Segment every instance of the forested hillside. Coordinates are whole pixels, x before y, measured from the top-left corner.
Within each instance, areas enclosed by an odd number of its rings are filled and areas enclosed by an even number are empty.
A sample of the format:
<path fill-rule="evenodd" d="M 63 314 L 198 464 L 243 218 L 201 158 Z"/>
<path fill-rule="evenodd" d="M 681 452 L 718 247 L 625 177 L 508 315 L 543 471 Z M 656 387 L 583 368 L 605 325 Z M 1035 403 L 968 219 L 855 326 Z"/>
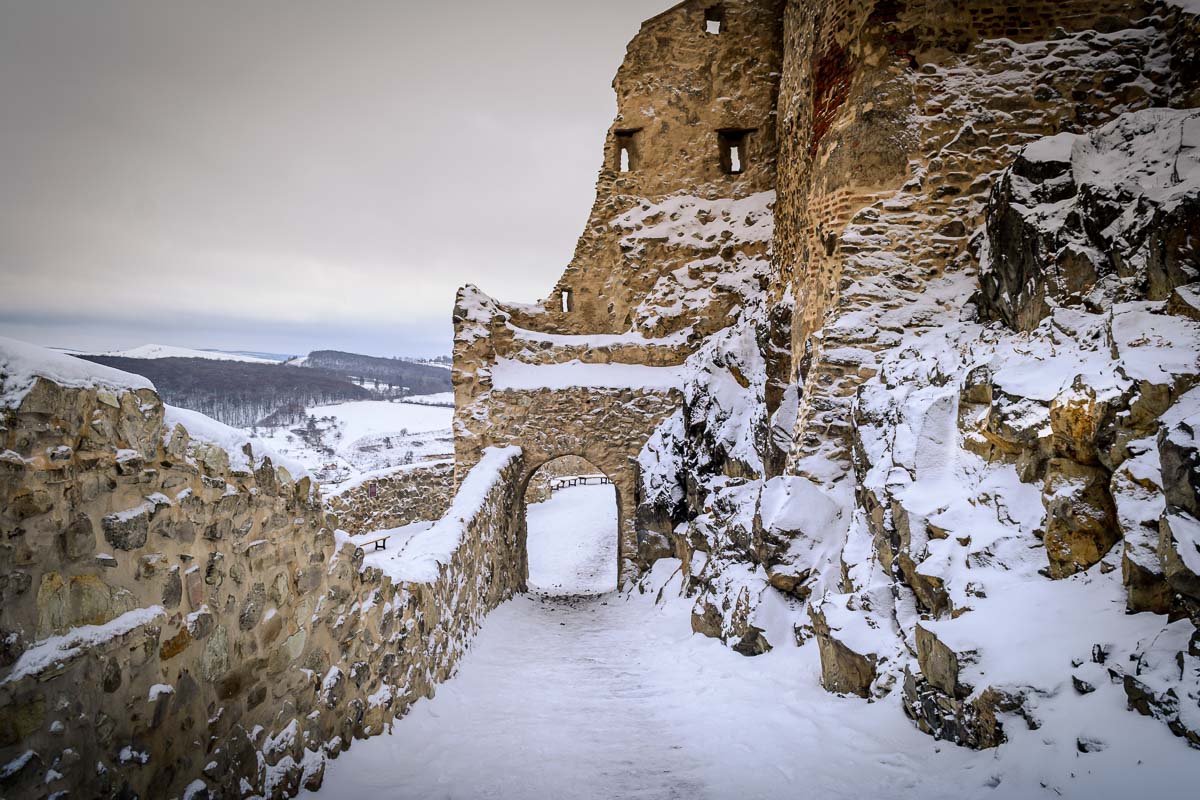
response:
<path fill-rule="evenodd" d="M 308 407 L 348 400 L 370 399 L 372 392 L 324 369 L 298 369 L 290 366 L 192 358 L 145 359 L 92 355 L 81 358 L 150 378 L 166 403 L 198 411 L 233 426 L 248 428 L 285 407 Z"/>
<path fill-rule="evenodd" d="M 377 357 L 332 350 L 312 351 L 306 358 L 291 363 L 297 366 L 324 370 L 346 376 L 355 382 L 391 396 L 400 396 L 412 394 L 429 394 L 451 391 L 450 370 L 444 367 L 396 358 Z"/>

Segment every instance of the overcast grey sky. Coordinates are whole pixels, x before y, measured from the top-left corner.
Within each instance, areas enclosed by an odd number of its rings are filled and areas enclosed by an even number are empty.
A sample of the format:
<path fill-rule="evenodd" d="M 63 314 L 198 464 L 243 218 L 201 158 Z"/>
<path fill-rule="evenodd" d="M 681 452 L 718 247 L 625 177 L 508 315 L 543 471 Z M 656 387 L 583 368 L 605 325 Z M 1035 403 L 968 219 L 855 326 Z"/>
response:
<path fill-rule="evenodd" d="M 522 2 L 309 0 L 0 0 L 0 334 L 45 344 L 100 351 L 147 343 L 292 352 L 328 347 L 385 355 L 449 353 L 453 291 L 469 281 L 501 299 L 532 301 L 545 293 L 568 261 L 591 204 L 604 135 L 615 111 L 610 81 L 639 22 L 670 5 L 670 0 L 526 0 Z"/>

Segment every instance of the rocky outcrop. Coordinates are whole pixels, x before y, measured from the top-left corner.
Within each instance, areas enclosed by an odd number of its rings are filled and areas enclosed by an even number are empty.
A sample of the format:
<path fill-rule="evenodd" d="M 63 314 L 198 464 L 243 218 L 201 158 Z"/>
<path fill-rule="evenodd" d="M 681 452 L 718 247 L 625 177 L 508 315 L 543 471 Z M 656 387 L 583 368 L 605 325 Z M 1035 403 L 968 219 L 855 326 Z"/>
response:
<path fill-rule="evenodd" d="M 1016 329 L 1031 330 L 1055 306 L 1106 307 L 1115 301 L 1168 299 L 1177 287 L 1200 280 L 1200 125 L 1200 112 L 1182 113 L 1164 109 L 1125 115 L 1111 123 L 1084 134 L 1064 132 L 1029 145 L 999 177 L 987 206 L 987 243 L 980 276 L 982 309 Z"/>

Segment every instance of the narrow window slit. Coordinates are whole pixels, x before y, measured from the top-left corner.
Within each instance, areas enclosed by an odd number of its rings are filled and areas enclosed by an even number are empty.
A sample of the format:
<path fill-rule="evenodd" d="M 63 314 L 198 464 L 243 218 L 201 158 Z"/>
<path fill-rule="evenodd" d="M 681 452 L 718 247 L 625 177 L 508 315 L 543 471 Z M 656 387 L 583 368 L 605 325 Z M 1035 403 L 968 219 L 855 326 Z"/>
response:
<path fill-rule="evenodd" d="M 736 175 L 744 172 L 748 165 L 748 141 L 753 129 L 723 129 L 717 131 L 718 138 L 720 167 L 727 174 Z"/>
<path fill-rule="evenodd" d="M 565 313 L 572 311 L 572 305 L 571 290 L 565 288 L 561 293 L 561 311 Z"/>
<path fill-rule="evenodd" d="M 704 29 L 706 33 L 714 35 L 720 34 L 723 21 L 723 8 L 720 6 L 713 6 L 705 9 L 705 20 Z"/>

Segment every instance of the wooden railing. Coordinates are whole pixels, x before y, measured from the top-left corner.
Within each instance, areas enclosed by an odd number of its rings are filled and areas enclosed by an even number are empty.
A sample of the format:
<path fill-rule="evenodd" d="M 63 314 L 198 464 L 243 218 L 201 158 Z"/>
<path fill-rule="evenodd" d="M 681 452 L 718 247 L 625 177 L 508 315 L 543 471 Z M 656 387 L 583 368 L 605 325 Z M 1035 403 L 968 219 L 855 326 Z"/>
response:
<path fill-rule="evenodd" d="M 578 486 L 611 484 L 611 480 L 605 474 L 590 474 L 588 475 L 566 476 L 556 478 L 551 480 L 549 486 L 551 493 L 560 489 Z"/>

